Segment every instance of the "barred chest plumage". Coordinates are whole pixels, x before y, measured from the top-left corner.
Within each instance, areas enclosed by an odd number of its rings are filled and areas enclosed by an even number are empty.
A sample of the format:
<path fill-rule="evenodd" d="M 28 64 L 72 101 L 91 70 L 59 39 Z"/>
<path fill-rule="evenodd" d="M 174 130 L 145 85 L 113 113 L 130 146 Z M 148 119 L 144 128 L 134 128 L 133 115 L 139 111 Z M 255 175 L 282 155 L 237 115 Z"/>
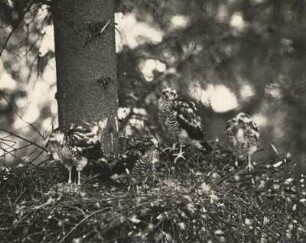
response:
<path fill-rule="evenodd" d="M 158 162 L 158 152 L 156 149 L 152 149 L 148 151 L 135 163 L 135 164 L 131 172 L 132 179 L 133 178 L 137 180 L 141 180 L 153 174 L 155 170 L 155 163 Z"/>
<path fill-rule="evenodd" d="M 163 129 L 173 138 L 175 138 L 177 135 L 180 129 L 180 126 L 176 117 L 177 115 L 175 111 L 172 106 L 173 106 L 173 101 L 165 101 L 161 99 L 160 99 L 158 103 L 158 116 L 160 124 L 162 124 Z"/>
<path fill-rule="evenodd" d="M 78 166 L 78 163 L 81 158 L 81 155 L 75 150 L 65 145 L 55 144 L 54 144 L 50 146 L 52 150 L 52 156 L 54 160 L 64 163 L 64 165 L 73 166 Z"/>
<path fill-rule="evenodd" d="M 86 128 L 72 124 L 65 132 L 61 132 L 58 128 L 52 131 L 46 143 L 46 147 L 47 147 L 54 160 L 62 163 L 69 171 L 69 178 L 68 183 L 72 183 L 71 176 L 72 167 L 75 167 L 78 172 L 78 180 L 77 184 L 80 185 L 80 175 L 83 168 L 87 165 L 88 161 L 89 152 L 93 152 L 95 148 L 100 146 L 97 133 L 94 129 L 94 127 L 90 127 Z"/>

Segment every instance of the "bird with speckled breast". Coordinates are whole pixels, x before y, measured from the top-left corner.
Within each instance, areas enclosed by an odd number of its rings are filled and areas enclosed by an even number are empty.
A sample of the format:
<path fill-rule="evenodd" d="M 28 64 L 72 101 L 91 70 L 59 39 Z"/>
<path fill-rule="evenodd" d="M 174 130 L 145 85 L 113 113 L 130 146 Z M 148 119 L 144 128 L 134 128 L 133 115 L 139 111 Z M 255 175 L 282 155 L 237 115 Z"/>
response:
<path fill-rule="evenodd" d="M 248 161 L 247 169 L 253 170 L 253 166 L 251 160 L 251 155 L 257 151 L 257 144 L 260 134 L 259 129 L 256 124 L 252 119 L 250 115 L 242 112 L 236 116 L 228 121 L 226 129 L 227 136 L 230 147 L 234 154 L 235 158 L 235 165 L 239 164 L 238 163 L 238 158 L 242 158 L 247 157 L 247 163 Z"/>
<path fill-rule="evenodd" d="M 136 182 L 145 182 L 149 176 L 155 175 L 156 170 L 155 166 L 159 161 L 158 141 L 154 138 L 152 138 L 150 142 L 149 140 L 148 148 L 144 153 L 135 163 L 133 167 L 130 172 L 130 175 L 132 179 Z"/>
<path fill-rule="evenodd" d="M 176 90 L 167 87 L 162 90 L 161 95 L 158 101 L 158 117 L 161 124 L 163 130 L 166 134 L 171 140 L 180 144 L 180 149 L 174 161 L 175 162 L 180 158 L 185 159 L 183 155 L 182 147 L 184 143 L 192 144 L 196 147 L 200 149 L 204 149 L 203 144 L 208 145 L 204 140 L 204 133 L 203 124 L 201 118 L 198 113 L 196 105 L 192 102 L 182 98 L 178 97 Z"/>
<path fill-rule="evenodd" d="M 79 125 L 72 124 L 65 132 L 61 132 L 59 128 L 56 129 L 52 132 L 47 140 L 46 145 L 50 154 L 54 160 L 60 162 L 67 168 L 69 172 L 69 176 L 68 183 L 71 184 L 72 180 L 71 181 L 72 168 L 75 167 L 78 173 L 78 177 L 77 184 L 81 186 L 81 172 L 88 162 L 88 154 L 93 154 L 93 150 L 98 150 L 97 154 L 101 153 L 103 152 L 99 151 L 101 147 L 98 134 L 99 129 L 97 124 L 89 128 L 84 127 Z"/>
<path fill-rule="evenodd" d="M 132 151 L 135 156 L 132 162 L 125 169 L 126 173 L 119 175 L 115 174 L 111 177 L 114 181 L 127 185 L 132 186 L 132 188 L 136 187 L 138 191 L 138 185 L 144 185 L 150 179 L 155 178 L 156 174 L 156 166 L 159 161 L 159 156 L 158 141 L 154 138 L 145 138 L 139 139 L 134 137 L 131 142 L 132 146 L 127 151 L 128 153 Z"/>

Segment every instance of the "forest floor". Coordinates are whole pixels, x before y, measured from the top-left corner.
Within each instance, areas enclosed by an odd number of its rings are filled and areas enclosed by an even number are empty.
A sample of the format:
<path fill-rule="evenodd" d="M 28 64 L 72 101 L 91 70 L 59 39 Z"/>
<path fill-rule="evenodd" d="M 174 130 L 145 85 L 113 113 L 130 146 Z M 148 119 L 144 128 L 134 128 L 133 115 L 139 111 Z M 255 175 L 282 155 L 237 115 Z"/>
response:
<path fill-rule="evenodd" d="M 81 187 L 66 184 L 68 171 L 59 162 L 49 161 L 36 165 L 29 164 L 9 171 L 4 169 L 0 175 L 0 242 L 172 242 L 306 242 L 306 192 L 304 175 L 293 176 L 291 172 L 295 164 L 291 159 L 284 158 L 256 164 L 252 173 L 245 169 L 245 162 L 235 168 L 228 153 L 214 152 L 207 156 L 190 150 L 185 153 L 186 160 L 179 160 L 174 165 L 172 154 L 162 154 L 154 181 L 138 187 L 132 186 L 128 183 L 121 184 L 110 179 L 101 169 L 88 165 L 82 176 L 83 183 Z"/>

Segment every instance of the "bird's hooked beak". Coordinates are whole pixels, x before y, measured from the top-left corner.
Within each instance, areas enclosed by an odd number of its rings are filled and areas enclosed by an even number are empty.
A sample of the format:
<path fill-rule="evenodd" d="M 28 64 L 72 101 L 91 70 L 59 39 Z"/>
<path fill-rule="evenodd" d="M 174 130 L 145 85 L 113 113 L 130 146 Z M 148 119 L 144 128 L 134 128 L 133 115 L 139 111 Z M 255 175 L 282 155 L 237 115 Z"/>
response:
<path fill-rule="evenodd" d="M 162 92 L 161 97 L 166 100 L 170 99 L 169 98 L 169 93 L 167 92 Z"/>
<path fill-rule="evenodd" d="M 173 90 L 171 88 L 167 87 L 166 87 L 162 90 L 161 94 L 162 98 L 166 100 L 170 100 L 171 98 L 171 92 L 173 92 Z"/>
<path fill-rule="evenodd" d="M 238 119 L 238 126 L 242 128 L 245 127 L 245 123 L 243 119 Z"/>

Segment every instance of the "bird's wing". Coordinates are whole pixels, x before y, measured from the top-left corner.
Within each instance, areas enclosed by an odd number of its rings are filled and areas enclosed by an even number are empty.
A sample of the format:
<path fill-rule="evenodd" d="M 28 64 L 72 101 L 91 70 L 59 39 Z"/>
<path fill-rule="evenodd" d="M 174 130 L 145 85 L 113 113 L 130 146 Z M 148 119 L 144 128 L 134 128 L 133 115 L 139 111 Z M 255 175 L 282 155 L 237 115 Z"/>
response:
<path fill-rule="evenodd" d="M 191 139 L 202 140 L 204 139 L 204 134 L 202 122 L 197 110 L 196 106 L 193 102 L 189 101 L 180 98 L 175 100 L 174 99 L 173 107 L 174 109 L 177 113 L 177 120 L 180 125 L 180 127 L 186 131 Z"/>
<path fill-rule="evenodd" d="M 254 137 L 252 138 L 256 141 L 258 140 L 260 135 L 260 131 L 256 123 L 252 121 L 248 124 L 248 125 L 250 129 L 249 128 L 249 133 L 248 135 L 252 137 Z"/>
<path fill-rule="evenodd" d="M 228 137 L 234 137 L 238 129 L 238 125 L 236 119 L 234 118 L 232 119 L 231 119 L 227 121 L 226 132 Z"/>
<path fill-rule="evenodd" d="M 140 157 L 135 163 L 131 171 L 131 175 L 134 179 L 139 180 L 147 180 L 144 178 L 147 178 L 151 176 L 156 172 L 155 169 L 155 165 L 153 165 L 159 161 L 159 155 L 158 150 L 154 149 L 149 149 L 149 150 L 145 152 L 145 154 Z"/>
<path fill-rule="evenodd" d="M 66 145 L 70 147 L 73 151 L 80 153 L 78 154 L 87 158 L 101 158 L 102 154 L 101 147 L 101 145 L 99 141 L 98 136 L 91 128 L 73 124 L 65 131 L 65 137 Z"/>
<path fill-rule="evenodd" d="M 91 147 L 94 145 L 95 141 L 92 139 L 94 135 L 89 127 L 85 127 L 78 125 L 72 124 L 65 132 L 65 138 L 67 142 L 70 146 L 74 146 L 82 148 L 86 148 Z"/>
<path fill-rule="evenodd" d="M 237 141 L 236 136 L 238 129 L 238 127 L 237 122 L 235 118 L 228 120 L 227 123 L 226 129 L 227 141 L 230 148 L 232 150 L 238 145 Z"/>
<path fill-rule="evenodd" d="M 250 123 L 251 128 L 255 131 L 259 133 L 260 131 L 256 123 L 252 121 Z"/>

